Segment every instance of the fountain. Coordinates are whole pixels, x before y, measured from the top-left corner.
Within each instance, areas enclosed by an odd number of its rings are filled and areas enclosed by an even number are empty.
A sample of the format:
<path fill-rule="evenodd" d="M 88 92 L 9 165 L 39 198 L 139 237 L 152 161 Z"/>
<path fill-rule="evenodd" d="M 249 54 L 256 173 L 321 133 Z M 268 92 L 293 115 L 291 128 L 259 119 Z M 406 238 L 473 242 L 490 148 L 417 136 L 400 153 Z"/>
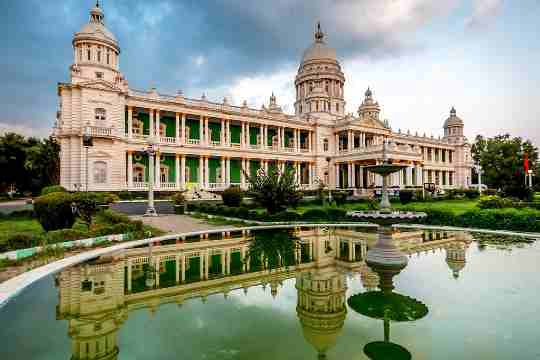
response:
<path fill-rule="evenodd" d="M 393 278 L 407 266 L 407 258 L 394 243 L 385 238 L 386 241 L 378 241 L 374 248 L 368 251 L 366 263 L 371 269 L 379 275 L 379 291 L 369 291 L 351 296 L 347 302 L 352 310 L 362 315 L 375 319 L 383 320 L 384 332 L 384 340 L 371 342 L 364 346 L 364 352 L 371 360 L 385 360 L 389 359 L 396 360 L 409 360 L 413 357 L 406 348 L 390 341 L 390 322 L 408 322 L 417 320 L 426 316 L 428 312 L 427 306 L 414 298 L 394 292 Z"/>

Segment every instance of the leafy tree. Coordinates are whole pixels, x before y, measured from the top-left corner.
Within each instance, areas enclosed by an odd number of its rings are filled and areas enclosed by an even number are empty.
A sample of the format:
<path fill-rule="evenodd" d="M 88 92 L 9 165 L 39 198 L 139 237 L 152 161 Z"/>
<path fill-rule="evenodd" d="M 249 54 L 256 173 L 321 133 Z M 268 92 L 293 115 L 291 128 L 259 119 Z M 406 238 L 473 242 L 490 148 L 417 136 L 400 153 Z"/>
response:
<path fill-rule="evenodd" d="M 302 196 L 295 178 L 295 173 L 293 169 L 286 168 L 283 174 L 277 170 L 271 170 L 267 173 L 261 169 L 247 177 L 249 188 L 248 192 L 255 200 L 258 203 L 266 209 L 269 214 L 274 214 L 284 210 L 289 206 L 294 206 L 298 203 Z"/>
<path fill-rule="evenodd" d="M 528 192 L 525 186 L 525 176 L 523 164 L 524 154 L 528 153 L 530 168 L 534 168 L 534 164 L 538 161 L 538 149 L 528 140 L 524 141 L 521 137 L 512 137 L 508 134 L 496 136 L 492 138 L 485 138 L 480 135 L 476 137 L 475 142 L 472 147 L 472 155 L 475 162 L 480 164 L 483 170 L 482 177 L 482 182 L 488 186 L 500 190 L 507 195 L 523 198 L 528 197 Z"/>
<path fill-rule="evenodd" d="M 42 187 L 59 183 L 59 155 L 60 147 L 56 141 L 51 138 L 42 140 L 32 137 L 26 138 L 18 134 L 12 133 L 7 133 L 0 137 L 0 165 L 3 170 L 0 174 L 0 191 L 8 191 L 12 185 L 20 192 L 31 192 L 37 195 Z"/>

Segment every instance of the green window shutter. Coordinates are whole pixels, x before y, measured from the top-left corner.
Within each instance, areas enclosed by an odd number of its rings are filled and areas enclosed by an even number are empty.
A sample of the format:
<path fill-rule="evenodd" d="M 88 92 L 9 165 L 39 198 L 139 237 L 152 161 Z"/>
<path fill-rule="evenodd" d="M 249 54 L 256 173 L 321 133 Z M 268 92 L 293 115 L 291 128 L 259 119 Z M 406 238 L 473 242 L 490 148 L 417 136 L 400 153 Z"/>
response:
<path fill-rule="evenodd" d="M 236 159 L 230 161 L 230 172 L 231 170 L 230 179 L 231 183 L 240 183 L 241 162 L 241 161 Z"/>
<path fill-rule="evenodd" d="M 230 131 L 231 135 L 230 140 L 231 138 L 231 143 L 240 143 L 241 131 L 241 127 L 237 125 L 230 125 Z"/>

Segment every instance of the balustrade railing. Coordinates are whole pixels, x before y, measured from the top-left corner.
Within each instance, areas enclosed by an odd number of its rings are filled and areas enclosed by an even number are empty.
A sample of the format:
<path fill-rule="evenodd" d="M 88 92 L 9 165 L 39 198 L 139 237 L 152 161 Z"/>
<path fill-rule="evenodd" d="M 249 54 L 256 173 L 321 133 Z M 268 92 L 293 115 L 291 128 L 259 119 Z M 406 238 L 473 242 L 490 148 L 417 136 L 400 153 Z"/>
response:
<path fill-rule="evenodd" d="M 110 137 L 114 135 L 114 129 L 109 127 L 90 126 L 89 129 L 90 129 L 90 133 L 92 136 L 99 137 Z"/>
<path fill-rule="evenodd" d="M 176 143 L 176 138 L 174 137 L 160 137 L 160 142 L 163 143 L 172 144 Z"/>
<path fill-rule="evenodd" d="M 193 139 L 189 138 L 191 139 L 187 139 L 187 143 L 190 145 L 196 145 L 200 144 L 200 139 Z"/>

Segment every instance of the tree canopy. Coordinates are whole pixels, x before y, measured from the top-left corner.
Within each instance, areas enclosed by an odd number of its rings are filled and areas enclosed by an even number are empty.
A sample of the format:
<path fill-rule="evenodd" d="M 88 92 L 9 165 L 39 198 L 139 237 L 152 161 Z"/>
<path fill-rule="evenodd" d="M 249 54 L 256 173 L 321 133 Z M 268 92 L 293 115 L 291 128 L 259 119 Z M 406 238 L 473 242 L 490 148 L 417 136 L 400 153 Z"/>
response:
<path fill-rule="evenodd" d="M 50 138 L 41 140 L 33 137 L 24 138 L 24 136 L 14 133 L 6 133 L 0 137 L 0 167 L 4 170 L 0 172 L 0 191 L 4 192 L 14 188 L 19 192 L 31 192 L 35 194 L 39 193 L 40 189 L 47 185 L 59 184 L 59 155 L 60 147 L 54 139 Z"/>
<path fill-rule="evenodd" d="M 529 162 L 529 168 L 536 172 L 536 180 L 538 181 L 539 170 L 537 165 L 538 161 L 538 149 L 528 140 L 524 140 L 519 137 L 512 137 L 508 134 L 496 136 L 492 138 L 485 138 L 480 135 L 477 136 L 471 150 L 474 161 L 482 167 L 482 182 L 491 188 L 495 188 L 504 192 L 508 195 L 522 197 L 525 192 L 525 179 L 524 160 L 525 152 L 528 156 Z"/>

